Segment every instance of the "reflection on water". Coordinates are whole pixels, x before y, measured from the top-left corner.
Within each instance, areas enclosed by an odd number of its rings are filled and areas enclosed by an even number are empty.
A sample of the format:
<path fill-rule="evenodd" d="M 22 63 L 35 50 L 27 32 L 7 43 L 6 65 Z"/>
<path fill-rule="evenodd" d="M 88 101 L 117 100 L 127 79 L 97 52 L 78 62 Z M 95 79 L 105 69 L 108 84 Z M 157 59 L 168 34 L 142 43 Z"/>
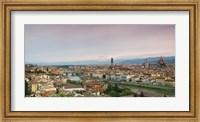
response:
<path fill-rule="evenodd" d="M 76 81 L 80 81 L 82 79 L 80 77 L 76 76 L 68 76 L 70 80 Z"/>

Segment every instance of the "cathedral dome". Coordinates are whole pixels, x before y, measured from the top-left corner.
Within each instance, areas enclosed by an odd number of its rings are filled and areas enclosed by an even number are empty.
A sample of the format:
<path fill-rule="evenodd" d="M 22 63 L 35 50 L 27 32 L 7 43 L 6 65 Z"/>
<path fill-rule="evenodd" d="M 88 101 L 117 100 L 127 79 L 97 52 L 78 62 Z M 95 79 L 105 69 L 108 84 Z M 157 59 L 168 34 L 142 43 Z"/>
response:
<path fill-rule="evenodd" d="M 165 62 L 162 56 L 161 56 L 159 60 L 158 59 L 158 64 L 162 65 L 166 63 Z"/>

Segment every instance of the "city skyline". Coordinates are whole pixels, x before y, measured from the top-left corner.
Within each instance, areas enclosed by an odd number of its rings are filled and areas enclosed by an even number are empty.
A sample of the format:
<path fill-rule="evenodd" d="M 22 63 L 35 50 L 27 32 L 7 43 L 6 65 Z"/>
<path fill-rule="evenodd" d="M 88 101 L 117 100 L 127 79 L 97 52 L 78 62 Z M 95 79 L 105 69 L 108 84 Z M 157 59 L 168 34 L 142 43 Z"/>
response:
<path fill-rule="evenodd" d="M 44 62 L 69 62 L 78 61 L 97 60 L 102 61 L 110 59 L 112 57 L 115 59 L 120 59 L 143 58 L 147 57 L 170 56 L 175 56 L 175 25 L 138 25 L 130 24 L 104 25 L 100 24 L 96 25 L 78 25 L 80 24 L 72 25 L 49 25 L 29 24 L 25 24 L 25 62 L 33 63 Z"/>

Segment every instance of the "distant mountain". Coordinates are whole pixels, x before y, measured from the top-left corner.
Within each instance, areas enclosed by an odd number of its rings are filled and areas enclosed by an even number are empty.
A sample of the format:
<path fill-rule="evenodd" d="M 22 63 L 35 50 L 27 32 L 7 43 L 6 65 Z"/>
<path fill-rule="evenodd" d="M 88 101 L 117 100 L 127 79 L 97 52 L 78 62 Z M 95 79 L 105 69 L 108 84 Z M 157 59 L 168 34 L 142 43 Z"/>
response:
<path fill-rule="evenodd" d="M 32 63 L 24 63 L 26 64 L 41 65 L 102 65 L 106 64 L 108 65 L 110 64 L 110 60 L 99 61 L 97 60 L 89 60 L 87 61 L 82 61 L 66 62 L 48 62 Z M 114 59 L 114 64 L 121 64 L 125 65 L 132 64 L 143 64 L 145 62 L 146 58 L 136 58 L 134 59 Z M 165 63 L 170 64 L 175 64 L 175 56 L 171 56 L 169 57 L 163 57 L 165 61 Z M 159 57 L 149 57 L 148 60 L 150 64 L 157 64 L 159 59 L 161 58 Z"/>
<path fill-rule="evenodd" d="M 127 64 L 125 65 L 130 64 L 143 64 L 145 62 L 146 58 L 142 58 L 138 59 L 129 59 L 118 62 L 117 64 L 125 64 L 123 65 Z M 173 56 L 169 57 L 163 57 L 165 61 L 166 64 L 175 64 L 175 57 Z M 149 57 L 151 58 L 147 58 L 149 63 L 152 64 L 157 64 L 159 59 L 161 58 L 159 57 Z"/>
<path fill-rule="evenodd" d="M 45 62 L 31 63 L 25 63 L 25 64 L 40 65 L 48 66 L 51 65 L 96 65 L 100 64 L 98 65 L 106 64 L 110 64 L 110 61 L 109 60 L 105 61 L 90 60 L 86 61 L 80 61 L 66 62 Z"/>

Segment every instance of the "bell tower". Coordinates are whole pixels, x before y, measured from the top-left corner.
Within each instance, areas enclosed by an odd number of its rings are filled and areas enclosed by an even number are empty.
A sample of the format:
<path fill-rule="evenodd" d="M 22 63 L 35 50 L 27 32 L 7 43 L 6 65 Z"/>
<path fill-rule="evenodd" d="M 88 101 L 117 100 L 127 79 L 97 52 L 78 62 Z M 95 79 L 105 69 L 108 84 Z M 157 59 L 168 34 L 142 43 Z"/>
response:
<path fill-rule="evenodd" d="M 111 66 L 113 66 L 114 60 L 115 59 L 111 58 Z"/>
<path fill-rule="evenodd" d="M 147 58 L 146 60 L 145 64 L 145 68 L 149 69 L 147 68 L 149 68 L 149 63 Z"/>

